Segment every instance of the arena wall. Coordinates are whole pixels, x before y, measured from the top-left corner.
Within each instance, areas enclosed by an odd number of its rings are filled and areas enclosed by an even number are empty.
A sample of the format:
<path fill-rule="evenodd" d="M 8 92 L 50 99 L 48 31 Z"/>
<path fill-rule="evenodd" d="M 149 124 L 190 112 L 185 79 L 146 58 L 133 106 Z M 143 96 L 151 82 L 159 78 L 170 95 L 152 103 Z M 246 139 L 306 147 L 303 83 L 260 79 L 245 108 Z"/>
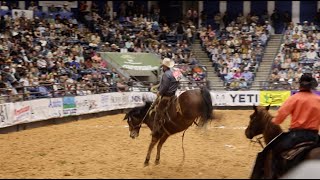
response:
<path fill-rule="evenodd" d="M 135 107 L 144 105 L 144 101 L 155 101 L 156 95 L 151 92 L 115 92 L 113 93 L 96 94 L 84 96 L 68 96 L 60 98 L 52 98 L 40 99 L 11 103 L 0 104 L 0 133 L 5 133 L 23 130 L 46 125 L 58 124 L 66 122 L 81 120 L 104 116 L 112 114 L 124 113 L 127 110 Z M 276 107 L 280 106 L 288 97 L 296 93 L 298 91 L 211 91 L 212 103 L 215 109 L 246 109 L 250 108 L 254 105 L 271 106 Z M 178 97 L 183 91 L 178 91 L 177 93 Z M 320 91 L 313 91 L 317 94 L 320 95 Z"/>

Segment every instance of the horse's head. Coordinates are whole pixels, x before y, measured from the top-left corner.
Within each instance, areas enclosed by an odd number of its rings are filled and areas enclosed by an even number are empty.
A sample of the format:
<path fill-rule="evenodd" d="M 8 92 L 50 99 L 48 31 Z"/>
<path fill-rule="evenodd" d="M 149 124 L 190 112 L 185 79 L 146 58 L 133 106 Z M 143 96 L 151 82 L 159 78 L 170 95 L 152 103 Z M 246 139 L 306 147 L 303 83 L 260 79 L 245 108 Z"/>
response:
<path fill-rule="evenodd" d="M 138 107 L 134 108 L 127 113 L 124 118 L 125 121 L 126 119 L 129 126 L 130 136 L 133 139 L 139 136 L 139 132 L 142 124 L 143 123 L 142 121 L 151 105 L 151 102 L 146 102 L 145 106 L 141 107 Z"/>
<path fill-rule="evenodd" d="M 253 106 L 254 111 L 250 116 L 250 121 L 248 126 L 245 131 L 245 134 L 248 139 L 251 139 L 256 136 L 263 133 L 264 130 L 266 125 L 266 116 L 270 107 L 270 105 L 266 107 L 262 107 Z"/>

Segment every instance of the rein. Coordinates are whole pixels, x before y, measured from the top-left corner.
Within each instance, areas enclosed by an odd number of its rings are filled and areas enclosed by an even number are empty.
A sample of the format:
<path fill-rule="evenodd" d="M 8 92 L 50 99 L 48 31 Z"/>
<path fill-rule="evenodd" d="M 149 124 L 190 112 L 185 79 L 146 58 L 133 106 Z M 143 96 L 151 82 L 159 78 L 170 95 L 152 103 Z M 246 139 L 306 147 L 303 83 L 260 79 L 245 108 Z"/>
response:
<path fill-rule="evenodd" d="M 138 125 L 139 126 L 141 126 L 144 122 L 147 116 L 149 115 L 150 111 L 151 110 L 152 110 L 155 105 L 155 104 L 158 100 L 160 97 L 159 95 L 154 102 L 153 100 L 153 102 L 149 108 L 147 112 L 142 120 Z"/>
<path fill-rule="evenodd" d="M 263 142 L 262 144 L 261 140 L 263 137 L 262 135 L 261 137 L 257 137 L 256 140 L 252 140 L 251 138 L 250 142 L 251 142 L 255 144 L 255 143 L 259 143 L 262 148 L 263 149 L 264 149 Z"/>

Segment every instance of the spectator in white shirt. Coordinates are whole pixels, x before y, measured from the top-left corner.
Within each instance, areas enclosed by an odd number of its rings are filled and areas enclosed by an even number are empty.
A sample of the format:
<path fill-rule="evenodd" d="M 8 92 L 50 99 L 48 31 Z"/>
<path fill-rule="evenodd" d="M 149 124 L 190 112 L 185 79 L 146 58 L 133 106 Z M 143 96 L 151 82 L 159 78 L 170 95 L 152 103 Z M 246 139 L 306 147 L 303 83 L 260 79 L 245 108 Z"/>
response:
<path fill-rule="evenodd" d="M 309 51 L 306 53 L 306 57 L 309 59 L 318 59 L 319 58 L 316 52 L 314 47 L 311 47 Z"/>

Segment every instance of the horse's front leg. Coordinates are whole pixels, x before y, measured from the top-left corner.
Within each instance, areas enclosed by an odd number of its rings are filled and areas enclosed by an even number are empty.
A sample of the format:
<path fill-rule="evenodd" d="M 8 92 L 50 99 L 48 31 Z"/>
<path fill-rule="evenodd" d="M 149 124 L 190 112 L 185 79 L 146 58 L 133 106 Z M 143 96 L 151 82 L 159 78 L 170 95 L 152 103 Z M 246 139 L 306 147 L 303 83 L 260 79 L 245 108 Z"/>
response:
<path fill-rule="evenodd" d="M 157 153 L 156 157 L 155 164 L 158 165 L 160 160 L 160 153 L 162 146 L 169 136 L 168 134 L 164 133 L 160 139 L 160 140 L 157 146 Z"/>
<path fill-rule="evenodd" d="M 146 166 L 150 165 L 149 164 L 150 157 L 152 150 L 157 142 L 159 141 L 159 138 L 155 136 L 152 136 L 152 139 L 150 145 L 149 143 L 149 148 L 147 154 L 144 164 Z"/>

